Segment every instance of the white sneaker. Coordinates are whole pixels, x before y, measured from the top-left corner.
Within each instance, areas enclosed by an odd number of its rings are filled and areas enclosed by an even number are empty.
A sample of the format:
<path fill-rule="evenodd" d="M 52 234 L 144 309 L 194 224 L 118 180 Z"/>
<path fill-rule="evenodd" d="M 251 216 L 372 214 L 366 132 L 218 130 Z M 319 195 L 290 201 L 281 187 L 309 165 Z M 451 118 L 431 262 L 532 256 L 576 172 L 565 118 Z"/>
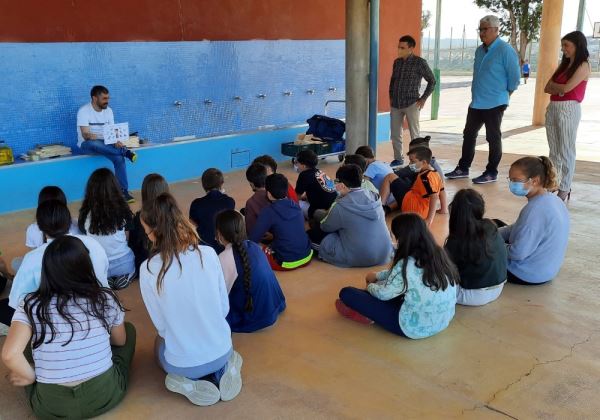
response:
<path fill-rule="evenodd" d="M 184 395 L 189 401 L 198 406 L 209 406 L 218 402 L 221 396 L 218 388 L 211 382 L 204 380 L 192 380 L 185 377 L 173 374 L 167 374 L 165 381 L 165 386 L 170 391 Z"/>
<path fill-rule="evenodd" d="M 242 385 L 241 368 L 243 361 L 242 357 L 237 351 L 233 351 L 229 359 L 225 368 L 225 372 L 219 382 L 220 398 L 224 401 L 229 401 L 235 398 L 241 390 Z"/>

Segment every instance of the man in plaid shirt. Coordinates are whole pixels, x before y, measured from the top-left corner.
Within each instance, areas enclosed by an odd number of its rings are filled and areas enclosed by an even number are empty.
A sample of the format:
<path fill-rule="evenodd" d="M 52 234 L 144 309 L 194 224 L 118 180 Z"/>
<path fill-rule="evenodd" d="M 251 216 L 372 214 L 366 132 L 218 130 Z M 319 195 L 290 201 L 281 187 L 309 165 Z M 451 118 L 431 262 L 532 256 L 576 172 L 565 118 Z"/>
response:
<path fill-rule="evenodd" d="M 434 88 L 436 82 L 433 74 L 425 59 L 413 54 L 416 44 L 415 39 L 408 35 L 399 38 L 398 51 L 398 58 L 394 61 L 392 74 L 390 82 L 389 91 L 391 110 L 390 114 L 391 120 L 391 137 L 394 153 L 394 159 L 390 166 L 399 166 L 403 164 L 402 142 L 403 124 L 404 117 L 406 116 L 410 133 L 411 140 L 420 137 L 419 120 L 420 111 Z M 418 95 L 422 77 L 427 81 L 427 86 L 423 94 Z"/>

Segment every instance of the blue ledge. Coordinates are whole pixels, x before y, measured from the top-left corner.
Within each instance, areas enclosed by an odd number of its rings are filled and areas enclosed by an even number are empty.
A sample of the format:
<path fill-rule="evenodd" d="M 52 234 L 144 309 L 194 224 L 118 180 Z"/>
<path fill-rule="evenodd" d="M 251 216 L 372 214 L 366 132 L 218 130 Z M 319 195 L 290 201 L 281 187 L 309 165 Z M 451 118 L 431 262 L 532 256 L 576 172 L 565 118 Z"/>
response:
<path fill-rule="evenodd" d="M 256 157 L 263 154 L 270 154 L 277 160 L 288 160 L 280 152 L 281 143 L 294 140 L 296 134 L 306 131 L 306 124 L 278 129 L 257 131 L 172 143 L 147 146 L 136 150 L 139 158 L 135 164 L 127 163 L 130 190 L 139 190 L 144 177 L 148 174 L 154 172 L 160 173 L 170 182 L 180 181 L 198 178 L 207 167 L 216 167 L 225 172 L 243 169 Z M 23 163 L 0 167 L 0 185 L 5 186 L 0 204 L 0 214 L 10 212 L 33 208 L 37 206 L 37 197 L 41 188 L 48 185 L 56 185 L 62 188 L 69 201 L 82 200 L 88 176 L 97 168 L 104 167 L 112 168 L 111 163 L 103 157 L 78 155 L 69 157 Z M 383 112 L 378 119 L 378 141 L 389 140 L 389 114 Z"/>

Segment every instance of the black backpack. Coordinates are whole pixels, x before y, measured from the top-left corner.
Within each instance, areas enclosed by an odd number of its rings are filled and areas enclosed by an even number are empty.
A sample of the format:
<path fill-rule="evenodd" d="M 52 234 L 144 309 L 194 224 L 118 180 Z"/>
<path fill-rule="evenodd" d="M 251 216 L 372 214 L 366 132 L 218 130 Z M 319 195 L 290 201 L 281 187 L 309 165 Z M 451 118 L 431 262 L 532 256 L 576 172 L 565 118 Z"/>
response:
<path fill-rule="evenodd" d="M 322 115 L 314 115 L 306 121 L 309 126 L 306 134 L 310 134 L 323 140 L 323 141 L 332 142 L 343 140 L 343 136 L 345 131 L 345 123 L 341 120 Z"/>

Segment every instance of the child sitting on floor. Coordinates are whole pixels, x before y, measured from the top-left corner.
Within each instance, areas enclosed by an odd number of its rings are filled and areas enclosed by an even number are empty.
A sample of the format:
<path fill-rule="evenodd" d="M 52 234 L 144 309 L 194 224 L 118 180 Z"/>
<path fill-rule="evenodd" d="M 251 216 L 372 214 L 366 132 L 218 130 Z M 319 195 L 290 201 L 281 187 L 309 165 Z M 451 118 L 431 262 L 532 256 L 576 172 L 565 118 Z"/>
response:
<path fill-rule="evenodd" d="M 148 257 L 150 249 L 150 242 L 141 224 L 140 215 L 141 211 L 137 211 L 134 216 L 128 238 L 128 245 L 134 253 L 135 257 L 135 264 L 136 272 L 139 273 L 140 266 Z M 152 173 L 145 176 L 142 185 L 141 191 L 142 203 L 142 207 L 151 205 L 158 195 L 169 191 L 169 186 L 166 180 L 160 174 Z"/>
<path fill-rule="evenodd" d="M 355 154 L 353 155 L 346 155 L 344 160 L 344 164 L 354 164 L 358 166 L 361 170 L 362 175 L 361 186 L 365 191 L 369 191 L 375 193 L 379 197 L 379 190 L 375 187 L 371 181 L 364 176 L 364 172 L 366 171 L 367 167 L 367 162 L 363 155 Z"/>
<path fill-rule="evenodd" d="M 385 215 L 378 195 L 361 188 L 362 173 L 358 166 L 353 164 L 340 166 L 336 173 L 336 188 L 341 196 L 330 209 L 328 215 L 320 222 L 320 230 L 326 234 L 320 242 L 319 249 L 319 258 L 329 263 L 343 267 L 365 267 L 388 263 L 392 254 L 392 243 L 385 219 Z"/>
<path fill-rule="evenodd" d="M 431 149 L 421 146 L 412 149 L 407 153 L 410 161 L 409 169 L 416 174 L 416 180 L 412 183 L 405 177 L 398 178 L 395 174 L 386 177 L 382 185 L 381 192 L 381 198 L 382 202 L 386 202 L 390 192 L 394 195 L 395 203 L 387 204 L 392 211 L 399 206 L 403 212 L 414 212 L 421 216 L 426 222 L 429 227 L 433 223 L 440 192 L 444 187 L 439 174 L 430 165 L 432 154 Z"/>
<path fill-rule="evenodd" d="M 78 223 L 80 232 L 97 240 L 104 249 L 109 259 L 108 277 L 110 286 L 114 289 L 122 289 L 128 286 L 132 281 L 136 271 L 134 254 L 127 244 L 126 229 L 130 228 L 133 216 L 114 174 L 108 168 L 100 168 L 93 172 L 87 182 L 85 194 L 79 213 Z"/>
<path fill-rule="evenodd" d="M 224 177 L 221 171 L 215 168 L 208 168 L 202 175 L 202 186 L 206 192 L 205 196 L 194 200 L 191 204 L 189 212 L 189 218 L 196 226 L 201 243 L 212 247 L 218 254 L 223 250 L 223 246 L 218 243 L 215 236 L 215 219 L 217 214 L 222 211 L 235 209 L 235 203 L 234 199 L 225 194 L 223 187 L 224 181 Z"/>
<path fill-rule="evenodd" d="M 272 174 L 267 177 L 265 184 L 268 197 L 272 202 L 269 207 L 262 210 L 254 227 L 249 235 L 249 239 L 257 243 L 262 239 L 265 233 L 269 232 L 273 235 L 273 240 L 270 246 L 263 249 L 273 270 L 292 270 L 307 265 L 311 260 L 313 254 L 310 241 L 304 229 L 304 219 L 301 208 L 286 196 L 288 181 L 283 174 Z"/>
<path fill-rule="evenodd" d="M 267 176 L 272 174 L 277 173 L 277 164 L 275 160 L 269 155 L 262 155 L 255 158 L 252 163 L 261 163 L 267 167 Z M 288 181 L 288 190 L 287 194 L 288 198 L 297 203 L 299 202 L 297 194 L 293 186 Z"/>
<path fill-rule="evenodd" d="M 528 202 L 523 208 L 514 224 L 500 228 L 499 231 L 508 246 L 508 263 L 507 282 L 524 285 L 541 284 L 551 281 L 558 273 L 565 257 L 569 236 L 569 213 L 564 203 L 560 198 L 550 192 L 556 190 L 556 173 L 551 161 L 545 156 L 536 157 L 528 156 L 519 159 L 512 164 L 509 173 L 509 188 L 514 195 L 527 198 Z"/>
<path fill-rule="evenodd" d="M 439 193 L 439 198 L 440 208 L 436 213 L 443 214 L 447 214 L 448 210 L 447 195 L 445 189 L 445 183 L 441 168 L 434 157 L 432 155 L 430 166 L 439 174 L 443 187 Z M 410 165 L 408 165 L 402 168 L 394 170 L 395 175 L 388 175 L 384 181 L 385 184 L 391 182 L 397 178 L 405 178 L 404 182 L 412 184 L 416 181 L 417 174 L 411 170 Z M 412 140 L 409 145 L 409 152 L 418 147 L 425 147 L 429 148 L 430 135 L 422 138 L 420 137 Z M 390 206 L 396 208 L 394 204 Z"/>
<path fill-rule="evenodd" d="M 260 213 L 263 209 L 269 206 L 270 204 L 265 187 L 265 182 L 267 175 L 267 167 L 260 163 L 253 163 L 246 169 L 246 178 L 253 192 L 253 194 L 247 201 L 242 213 L 245 218 L 246 229 L 248 234 L 252 231 Z"/>
<path fill-rule="evenodd" d="M 114 291 L 99 285 L 87 248 L 80 239 L 70 236 L 63 236 L 52 241 L 44 251 L 41 281 L 39 289 L 29 294 L 15 312 L 10 329 L 2 350 L 2 360 L 9 370 L 12 384 L 26 389 L 30 406 L 38 418 L 89 418 L 98 416 L 108 411 L 120 403 L 126 393 L 129 375 L 129 368 L 134 355 L 136 338 L 135 329 L 132 324 L 124 322 L 125 311 Z M 29 350 L 30 346 L 33 354 L 33 361 Z"/>
<path fill-rule="evenodd" d="M 168 390 L 185 395 L 193 404 L 205 406 L 214 404 L 220 400 L 227 401 L 238 395 L 242 387 L 241 368 L 243 359 L 233 348 L 230 328 L 226 320 L 229 304 L 223 273 L 218 257 L 212 247 L 200 246 L 196 230 L 179 208 L 174 198 L 166 192 L 157 197 L 153 204 L 142 209 L 141 221 L 153 245 L 149 258 L 140 268 L 140 289 L 145 306 L 156 329 L 155 352 L 159 366 L 168 374 L 164 382 Z"/>
<path fill-rule="evenodd" d="M 337 310 L 344 316 L 364 324 L 376 323 L 392 333 L 415 339 L 430 337 L 446 329 L 455 314 L 456 296 L 456 285 L 458 281 L 458 272 L 444 250 L 436 244 L 435 240 L 422 219 L 417 214 L 400 214 L 392 221 L 391 230 L 398 243 L 390 269 L 374 273 L 369 273 L 366 277 L 367 289 L 363 290 L 352 287 L 343 288 L 336 303 Z"/>
<path fill-rule="evenodd" d="M 496 226 L 491 220 L 483 218 L 485 211 L 485 205 L 482 195 L 472 189 L 463 189 L 457 192 L 450 206 L 449 235 L 445 244 L 445 249 L 457 267 L 460 275 L 460 283 L 457 287 L 457 304 L 476 306 L 484 305 L 497 299 L 500 295 L 506 280 L 507 258 L 506 246 Z"/>
<path fill-rule="evenodd" d="M 322 171 L 317 168 L 318 162 L 318 158 L 315 152 L 311 150 L 302 150 L 297 155 L 295 159 L 295 166 L 300 173 L 298 177 L 295 190 L 300 199 L 299 203 L 304 215 L 308 219 L 313 218 L 315 211 L 320 210 L 327 211 L 335 200 L 337 195 L 333 181 Z"/>
<path fill-rule="evenodd" d="M 278 315 L 286 308 L 285 297 L 264 253 L 259 245 L 247 239 L 244 222 L 242 215 L 234 210 L 226 210 L 216 215 L 216 224 L 217 240 L 224 246 L 224 250 L 219 256 L 229 294 L 229 303 L 230 309 L 227 316 L 227 320 L 233 332 L 253 332 L 272 325 L 276 322 Z"/>
<path fill-rule="evenodd" d="M 364 176 L 371 181 L 378 191 L 381 191 L 381 186 L 385 177 L 394 172 L 390 165 L 382 161 L 376 160 L 373 150 L 370 146 L 361 146 L 356 150 L 356 154 L 363 156 L 366 160 L 367 166 Z M 382 201 L 384 205 L 387 202 Z"/>

